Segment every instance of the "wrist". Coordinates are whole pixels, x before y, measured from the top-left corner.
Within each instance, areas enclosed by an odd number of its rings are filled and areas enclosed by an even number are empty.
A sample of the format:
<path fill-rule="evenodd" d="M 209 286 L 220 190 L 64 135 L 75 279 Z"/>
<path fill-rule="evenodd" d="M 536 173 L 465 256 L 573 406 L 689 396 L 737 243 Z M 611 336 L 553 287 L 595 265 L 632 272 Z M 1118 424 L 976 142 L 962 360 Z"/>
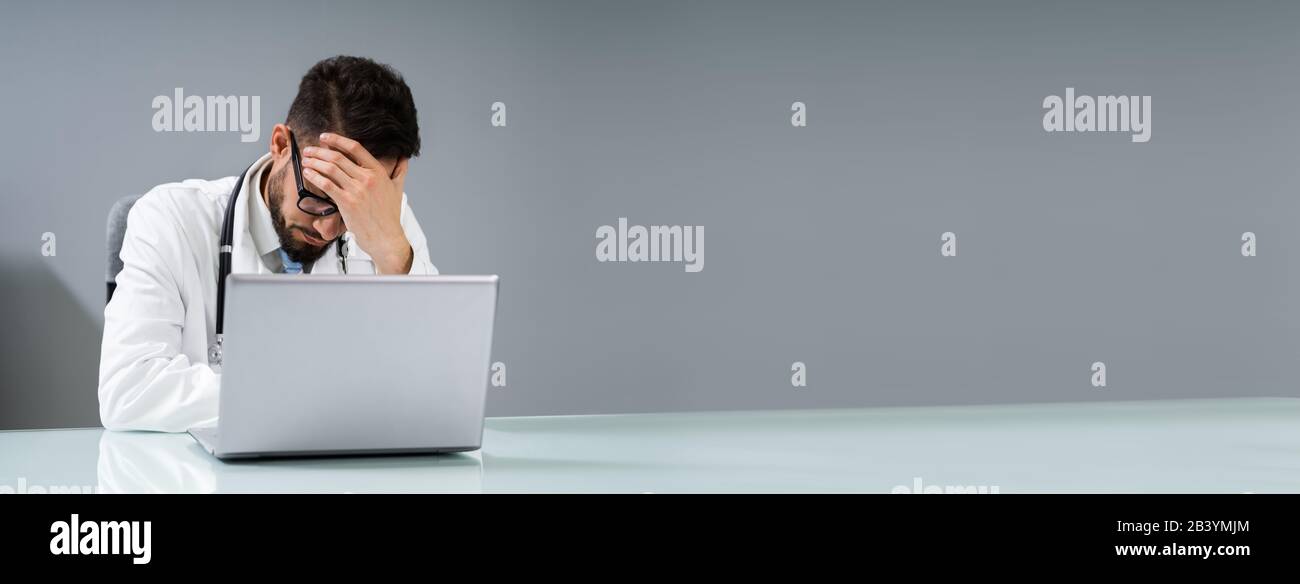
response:
<path fill-rule="evenodd" d="M 377 257 L 374 253 L 371 257 L 376 260 L 376 268 L 380 274 L 408 274 L 413 264 L 413 248 L 403 236 L 399 241 L 395 241 L 385 246 L 385 250 Z"/>

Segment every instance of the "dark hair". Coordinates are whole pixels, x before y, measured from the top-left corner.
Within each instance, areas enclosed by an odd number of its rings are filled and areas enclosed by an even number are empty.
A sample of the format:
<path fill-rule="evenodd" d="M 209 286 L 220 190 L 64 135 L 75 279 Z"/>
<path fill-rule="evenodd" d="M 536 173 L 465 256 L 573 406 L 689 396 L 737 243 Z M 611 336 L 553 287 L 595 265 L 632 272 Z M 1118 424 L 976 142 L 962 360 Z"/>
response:
<path fill-rule="evenodd" d="M 356 140 L 377 159 L 414 157 L 420 152 L 420 141 L 416 110 L 411 92 L 401 75 L 391 67 L 368 58 L 345 56 L 337 56 L 317 62 L 302 78 L 297 94 L 290 107 L 286 121 L 301 141 L 315 143 L 321 132 L 332 132 Z"/>

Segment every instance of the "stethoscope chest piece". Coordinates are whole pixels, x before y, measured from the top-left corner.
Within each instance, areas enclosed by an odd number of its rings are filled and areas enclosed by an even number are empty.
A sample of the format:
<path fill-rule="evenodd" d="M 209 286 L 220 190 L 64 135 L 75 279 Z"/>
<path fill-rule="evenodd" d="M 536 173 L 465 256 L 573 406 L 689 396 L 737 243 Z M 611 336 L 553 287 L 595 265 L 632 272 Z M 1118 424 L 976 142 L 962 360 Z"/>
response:
<path fill-rule="evenodd" d="M 208 361 L 211 366 L 219 368 L 222 364 L 223 352 L 222 346 L 223 342 L 223 334 L 216 334 L 216 340 L 208 347 Z"/>

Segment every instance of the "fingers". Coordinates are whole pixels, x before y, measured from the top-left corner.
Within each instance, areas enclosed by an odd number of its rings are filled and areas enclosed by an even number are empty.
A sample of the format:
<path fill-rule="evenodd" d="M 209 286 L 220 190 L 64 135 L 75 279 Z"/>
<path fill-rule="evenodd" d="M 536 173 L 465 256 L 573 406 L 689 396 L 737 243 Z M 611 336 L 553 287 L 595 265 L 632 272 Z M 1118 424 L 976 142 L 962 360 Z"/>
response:
<path fill-rule="evenodd" d="M 338 186 L 349 188 L 353 187 L 356 183 L 361 171 L 349 161 L 344 163 L 326 160 L 323 154 L 319 156 L 303 156 L 302 163 L 304 170 L 304 177 L 307 169 L 313 170 L 328 178 Z M 353 175 L 347 172 L 345 165 L 351 167 L 357 175 Z M 334 156 L 345 158 L 341 155 L 334 152 Z M 315 149 L 319 151 L 324 149 Z"/>
<path fill-rule="evenodd" d="M 318 188 L 332 199 L 336 205 L 344 206 L 352 203 L 352 198 L 348 191 L 342 187 L 332 179 L 313 168 L 307 167 L 303 169 L 303 178 Z"/>
<path fill-rule="evenodd" d="M 358 165 L 374 170 L 382 170 L 382 166 L 359 142 L 333 133 L 321 133 L 320 138 L 321 144 L 345 154 Z"/>
<path fill-rule="evenodd" d="M 305 166 L 308 160 L 316 159 L 335 166 L 342 170 L 345 174 L 354 179 L 358 179 L 362 177 L 363 169 L 355 164 L 354 162 L 341 152 L 327 148 L 310 146 L 303 149 L 303 162 Z M 325 172 L 323 168 L 317 166 L 318 170 Z"/>

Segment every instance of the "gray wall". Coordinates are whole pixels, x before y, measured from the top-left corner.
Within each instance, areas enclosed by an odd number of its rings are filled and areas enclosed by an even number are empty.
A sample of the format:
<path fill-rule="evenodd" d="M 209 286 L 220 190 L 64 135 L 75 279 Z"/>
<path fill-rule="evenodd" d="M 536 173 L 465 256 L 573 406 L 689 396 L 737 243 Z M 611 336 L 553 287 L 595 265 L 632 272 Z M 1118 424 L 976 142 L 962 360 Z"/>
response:
<path fill-rule="evenodd" d="M 66 2 L 10 3 L 0 19 L 0 111 L 6 112 L 0 158 L 3 341 L 0 427 L 97 425 L 95 388 L 103 298 L 103 219 L 113 199 L 172 180 L 232 175 L 264 151 L 270 125 L 282 119 L 302 73 L 321 57 L 342 53 L 372 56 L 402 70 L 416 95 L 426 146 L 406 185 L 443 273 L 499 273 L 503 283 L 495 357 L 508 365 L 508 387 L 490 392 L 490 415 L 1296 395 L 1296 229 L 1300 5 L 1287 2 L 678 2 L 465 1 L 461 2 Z M 1153 139 L 1141 145 L 1115 134 L 1048 134 L 1041 129 L 1042 99 L 1070 86 L 1085 94 L 1153 95 Z M 705 225 L 706 268 L 692 275 L 677 264 L 597 263 L 594 230 L 621 217 L 634 223 Z M 234 133 L 154 133 L 150 100 L 178 87 L 193 95 L 261 95 L 262 141 L 244 145 Z M 489 105 L 498 99 L 508 106 L 507 128 L 489 127 Z M 940 258 L 939 234 L 957 232 L 959 256 Z M 808 103 L 808 128 L 790 126 L 790 103 Z M 1259 234 L 1259 257 L 1241 257 L 1243 231 Z M 791 388 L 790 365 L 808 363 L 809 386 Z M 1105 361 L 1109 386 L 1091 387 L 1089 366 Z M 57 257 L 40 256 L 40 235 L 58 235 Z"/>

